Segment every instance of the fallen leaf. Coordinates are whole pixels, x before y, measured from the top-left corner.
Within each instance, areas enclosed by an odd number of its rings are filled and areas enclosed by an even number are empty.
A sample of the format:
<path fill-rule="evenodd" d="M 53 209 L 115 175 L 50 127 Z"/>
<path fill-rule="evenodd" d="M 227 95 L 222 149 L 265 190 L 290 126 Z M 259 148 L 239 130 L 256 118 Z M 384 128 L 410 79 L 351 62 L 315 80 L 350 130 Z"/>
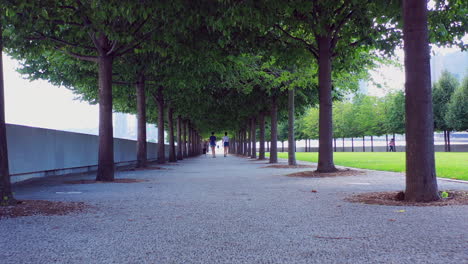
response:
<path fill-rule="evenodd" d="M 311 190 L 311 192 L 316 193 L 318 191 L 316 190 Z"/>
<path fill-rule="evenodd" d="M 392 221 L 393 222 L 397 220 L 395 219 L 390 219 L 387 221 Z"/>
<path fill-rule="evenodd" d="M 395 212 L 401 213 L 405 212 L 405 210 L 399 210 Z"/>

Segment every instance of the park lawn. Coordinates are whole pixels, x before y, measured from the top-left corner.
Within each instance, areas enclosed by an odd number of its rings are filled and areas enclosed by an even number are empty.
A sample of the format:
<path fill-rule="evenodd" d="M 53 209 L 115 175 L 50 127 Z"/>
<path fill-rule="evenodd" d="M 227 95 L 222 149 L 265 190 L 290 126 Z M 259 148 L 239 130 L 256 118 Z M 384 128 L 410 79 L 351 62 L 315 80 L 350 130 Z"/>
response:
<path fill-rule="evenodd" d="M 334 152 L 334 161 L 336 165 L 351 167 L 385 171 L 404 172 L 405 170 L 405 152 Z M 468 152 L 454 152 L 450 153 L 442 152 L 435 152 L 436 162 L 436 172 L 438 177 L 458 179 L 461 180 L 468 180 Z M 318 157 L 318 153 L 314 153 L 296 152 L 296 159 L 303 161 L 317 162 Z M 278 158 L 287 158 L 289 154 L 285 153 L 278 153 Z"/>

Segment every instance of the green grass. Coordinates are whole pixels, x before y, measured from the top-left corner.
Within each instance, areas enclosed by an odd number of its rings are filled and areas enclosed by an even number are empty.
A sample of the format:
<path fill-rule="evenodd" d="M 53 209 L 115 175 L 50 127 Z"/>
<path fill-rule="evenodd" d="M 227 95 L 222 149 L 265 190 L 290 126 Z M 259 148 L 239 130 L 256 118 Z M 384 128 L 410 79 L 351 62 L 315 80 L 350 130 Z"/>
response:
<path fill-rule="evenodd" d="M 334 161 L 336 165 L 348 166 L 349 167 L 369 169 L 385 171 L 404 172 L 405 170 L 405 152 L 334 152 Z M 450 153 L 442 152 L 435 152 L 436 162 L 436 172 L 438 177 L 451 178 L 463 180 L 468 180 L 468 152 L 454 152 Z M 295 154 L 297 160 L 306 161 L 317 162 L 318 157 L 318 153 L 309 153 L 299 152 Z M 278 158 L 288 158 L 288 153 L 278 153 Z"/>

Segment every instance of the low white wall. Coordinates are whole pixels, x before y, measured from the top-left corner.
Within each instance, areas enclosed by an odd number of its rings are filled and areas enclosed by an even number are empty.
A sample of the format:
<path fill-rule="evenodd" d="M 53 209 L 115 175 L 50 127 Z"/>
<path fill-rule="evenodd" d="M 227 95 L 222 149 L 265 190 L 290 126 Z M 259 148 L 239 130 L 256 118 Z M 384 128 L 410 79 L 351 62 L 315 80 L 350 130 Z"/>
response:
<path fill-rule="evenodd" d="M 7 137 L 10 173 L 12 177 L 12 182 L 20 181 L 28 178 L 52 175 L 57 175 L 69 173 L 92 171 L 97 168 L 98 150 L 98 136 L 47 129 L 7 124 Z M 123 139 L 114 139 L 114 156 L 115 162 L 124 165 L 130 164 L 136 160 L 136 141 Z M 147 156 L 149 160 L 157 159 L 157 143 L 148 143 L 147 148 Z M 166 145 L 166 158 L 168 149 Z"/>

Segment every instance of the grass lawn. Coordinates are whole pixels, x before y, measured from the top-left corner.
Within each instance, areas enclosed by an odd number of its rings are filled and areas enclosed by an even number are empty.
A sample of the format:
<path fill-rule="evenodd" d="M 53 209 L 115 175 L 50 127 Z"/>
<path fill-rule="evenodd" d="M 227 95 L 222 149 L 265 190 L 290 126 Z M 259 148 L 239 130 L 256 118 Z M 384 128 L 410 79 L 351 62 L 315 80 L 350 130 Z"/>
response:
<path fill-rule="evenodd" d="M 385 171 L 405 172 L 405 152 L 334 152 L 334 161 L 336 165 Z M 438 177 L 451 178 L 463 180 L 468 180 L 468 152 L 454 152 L 450 153 L 442 152 L 435 152 L 436 162 L 436 172 Z M 296 152 L 296 160 L 317 162 L 318 157 L 318 153 L 312 153 Z M 287 158 L 288 154 L 278 152 L 278 158 Z"/>

